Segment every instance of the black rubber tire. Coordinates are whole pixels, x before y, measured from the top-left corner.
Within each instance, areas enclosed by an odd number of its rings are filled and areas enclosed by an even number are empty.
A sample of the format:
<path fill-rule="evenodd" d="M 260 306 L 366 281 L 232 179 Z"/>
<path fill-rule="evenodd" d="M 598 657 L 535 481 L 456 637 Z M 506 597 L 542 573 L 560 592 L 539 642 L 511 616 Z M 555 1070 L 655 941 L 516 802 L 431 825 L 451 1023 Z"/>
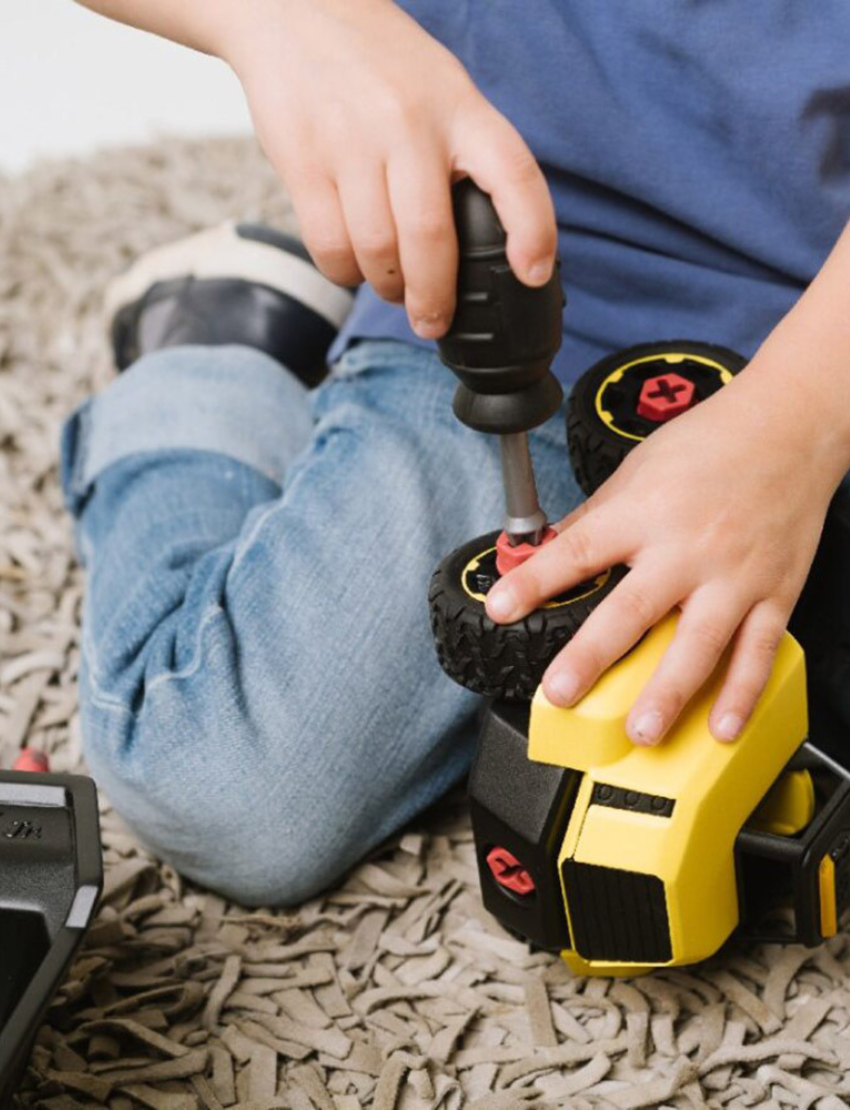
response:
<path fill-rule="evenodd" d="M 431 623 L 439 662 L 447 675 L 460 685 L 483 696 L 514 701 L 530 701 L 549 663 L 576 632 L 595 607 L 615 588 L 627 571 L 626 567 L 617 567 L 600 575 L 593 585 L 585 583 L 514 624 L 497 626 L 487 617 L 483 601 L 472 596 L 464 586 L 464 573 L 476 556 L 486 555 L 489 567 L 498 532 L 493 532 L 473 540 L 455 550 L 442 561 L 432 577 L 429 593 Z M 477 576 L 483 598 L 499 576 L 494 568 Z"/>
<path fill-rule="evenodd" d="M 638 443 L 661 425 L 643 418 L 633 411 L 628 414 L 629 432 L 639 438 L 628 438 L 609 427 L 599 416 L 596 406 L 597 394 L 607 378 L 622 365 L 640 359 L 650 360 L 655 355 L 662 364 L 665 355 L 676 354 L 695 355 L 713 360 L 734 375 L 744 368 L 746 360 L 730 349 L 700 342 L 671 340 L 624 349 L 597 362 L 578 379 L 569 396 L 566 413 L 568 446 L 571 465 L 581 489 L 589 496 L 611 476 L 623 460 Z M 669 369 L 695 383 L 699 400 L 703 400 L 721 387 L 720 380 L 713 383 L 699 371 L 699 364 L 685 361 L 669 365 Z M 634 369 L 635 384 L 661 368 L 649 361 Z"/>

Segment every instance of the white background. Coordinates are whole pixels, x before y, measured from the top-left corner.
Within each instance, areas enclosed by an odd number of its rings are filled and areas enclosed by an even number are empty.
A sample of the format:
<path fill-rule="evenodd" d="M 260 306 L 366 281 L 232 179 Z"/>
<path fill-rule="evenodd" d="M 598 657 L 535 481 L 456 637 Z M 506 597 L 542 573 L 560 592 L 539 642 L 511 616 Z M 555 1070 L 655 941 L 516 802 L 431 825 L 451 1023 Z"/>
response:
<path fill-rule="evenodd" d="M 71 0 L 0 0 L 0 172 L 12 172 L 28 167 L 35 159 L 87 153 L 101 146 L 144 141 L 164 134 L 195 135 L 246 133 L 251 126 L 239 84 L 223 63 L 114 23 L 81 8 Z"/>

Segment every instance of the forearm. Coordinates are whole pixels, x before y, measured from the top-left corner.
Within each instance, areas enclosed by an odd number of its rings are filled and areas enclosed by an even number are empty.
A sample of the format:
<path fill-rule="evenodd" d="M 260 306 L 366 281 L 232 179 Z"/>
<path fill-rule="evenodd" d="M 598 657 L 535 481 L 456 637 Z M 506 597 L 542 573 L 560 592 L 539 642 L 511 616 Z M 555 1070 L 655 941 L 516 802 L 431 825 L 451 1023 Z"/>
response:
<path fill-rule="evenodd" d="M 219 56 L 232 63 L 239 43 L 252 38 L 258 40 L 269 31 L 271 24 L 286 20 L 313 0 L 180 0 L 176 3 L 172 0 L 76 0 L 82 5 L 113 20 L 141 29 L 207 54 Z M 368 0 L 370 6 L 381 4 L 391 5 L 392 0 Z M 348 10 L 348 0 L 339 0 L 339 7 Z M 357 0 L 357 5 L 366 6 L 367 0 Z"/>
<path fill-rule="evenodd" d="M 793 308 L 768 337 L 744 374 L 740 376 L 741 393 L 758 397 L 791 426 L 803 429 L 811 448 L 810 465 L 822 464 L 826 476 L 836 484 L 850 468 L 850 228 L 848 224 L 817 276 Z"/>
<path fill-rule="evenodd" d="M 261 18 L 265 0 L 182 0 L 176 3 L 172 0 L 78 0 L 83 6 L 114 20 L 154 34 L 208 54 L 226 56 L 227 43 L 242 33 L 246 26 Z M 270 0 L 280 7 L 284 6 L 289 0 Z"/>

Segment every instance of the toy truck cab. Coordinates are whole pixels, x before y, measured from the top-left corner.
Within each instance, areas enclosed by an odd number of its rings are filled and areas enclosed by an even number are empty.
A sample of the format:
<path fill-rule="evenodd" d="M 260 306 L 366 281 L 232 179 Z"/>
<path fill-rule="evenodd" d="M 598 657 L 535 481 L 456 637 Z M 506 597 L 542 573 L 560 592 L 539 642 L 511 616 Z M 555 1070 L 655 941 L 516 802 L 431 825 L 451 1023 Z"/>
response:
<path fill-rule="evenodd" d="M 625 735 L 625 716 L 672 638 L 677 620 L 673 615 L 656 627 L 572 709 L 555 708 L 539 689 L 530 705 L 493 702 L 487 712 L 469 787 L 484 903 L 505 926 L 538 946 L 559 951 L 573 969 L 583 974 L 632 975 L 660 966 L 694 963 L 715 953 L 740 925 L 773 938 L 815 944 L 833 933 L 848 896 L 850 828 L 850 785 L 835 765 L 807 744 L 805 673 L 802 649 L 790 635 L 783 637 L 769 683 L 750 722 L 736 743 L 720 744 L 708 731 L 708 715 L 720 678 L 709 681 L 670 734 L 658 747 L 634 746 Z M 777 900 L 794 913 L 794 924 L 779 931 L 766 921 Z"/>

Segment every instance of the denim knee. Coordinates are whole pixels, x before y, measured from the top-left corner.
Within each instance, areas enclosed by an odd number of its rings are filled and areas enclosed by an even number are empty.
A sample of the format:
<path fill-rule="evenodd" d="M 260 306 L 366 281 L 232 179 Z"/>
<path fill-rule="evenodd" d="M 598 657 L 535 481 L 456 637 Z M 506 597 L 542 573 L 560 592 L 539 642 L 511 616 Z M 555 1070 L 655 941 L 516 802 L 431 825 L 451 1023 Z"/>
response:
<path fill-rule="evenodd" d="M 82 687 L 86 758 L 98 785 L 146 847 L 190 879 L 245 906 L 296 906 L 327 888 L 370 847 L 357 837 L 364 820 L 374 829 L 378 822 L 367 812 L 371 800 L 365 793 L 346 795 L 345 784 L 328 775 L 327 736 L 310 733 L 309 722 L 304 723 L 297 738 L 281 733 L 279 738 L 281 757 L 272 765 L 254 758 L 256 738 L 247 726 L 227 721 L 220 735 L 206 735 L 201 740 L 208 748 L 206 758 L 193 758 L 184 775 L 182 756 L 167 757 L 171 739 L 165 730 L 175 727 L 174 708 L 145 704 L 132 715 L 124 706 L 106 704 Z M 310 778 L 313 788 L 307 793 L 287 771 L 288 752 L 297 749 L 301 772 L 298 783 Z M 314 767 L 304 766 L 308 753 L 315 753 Z"/>

